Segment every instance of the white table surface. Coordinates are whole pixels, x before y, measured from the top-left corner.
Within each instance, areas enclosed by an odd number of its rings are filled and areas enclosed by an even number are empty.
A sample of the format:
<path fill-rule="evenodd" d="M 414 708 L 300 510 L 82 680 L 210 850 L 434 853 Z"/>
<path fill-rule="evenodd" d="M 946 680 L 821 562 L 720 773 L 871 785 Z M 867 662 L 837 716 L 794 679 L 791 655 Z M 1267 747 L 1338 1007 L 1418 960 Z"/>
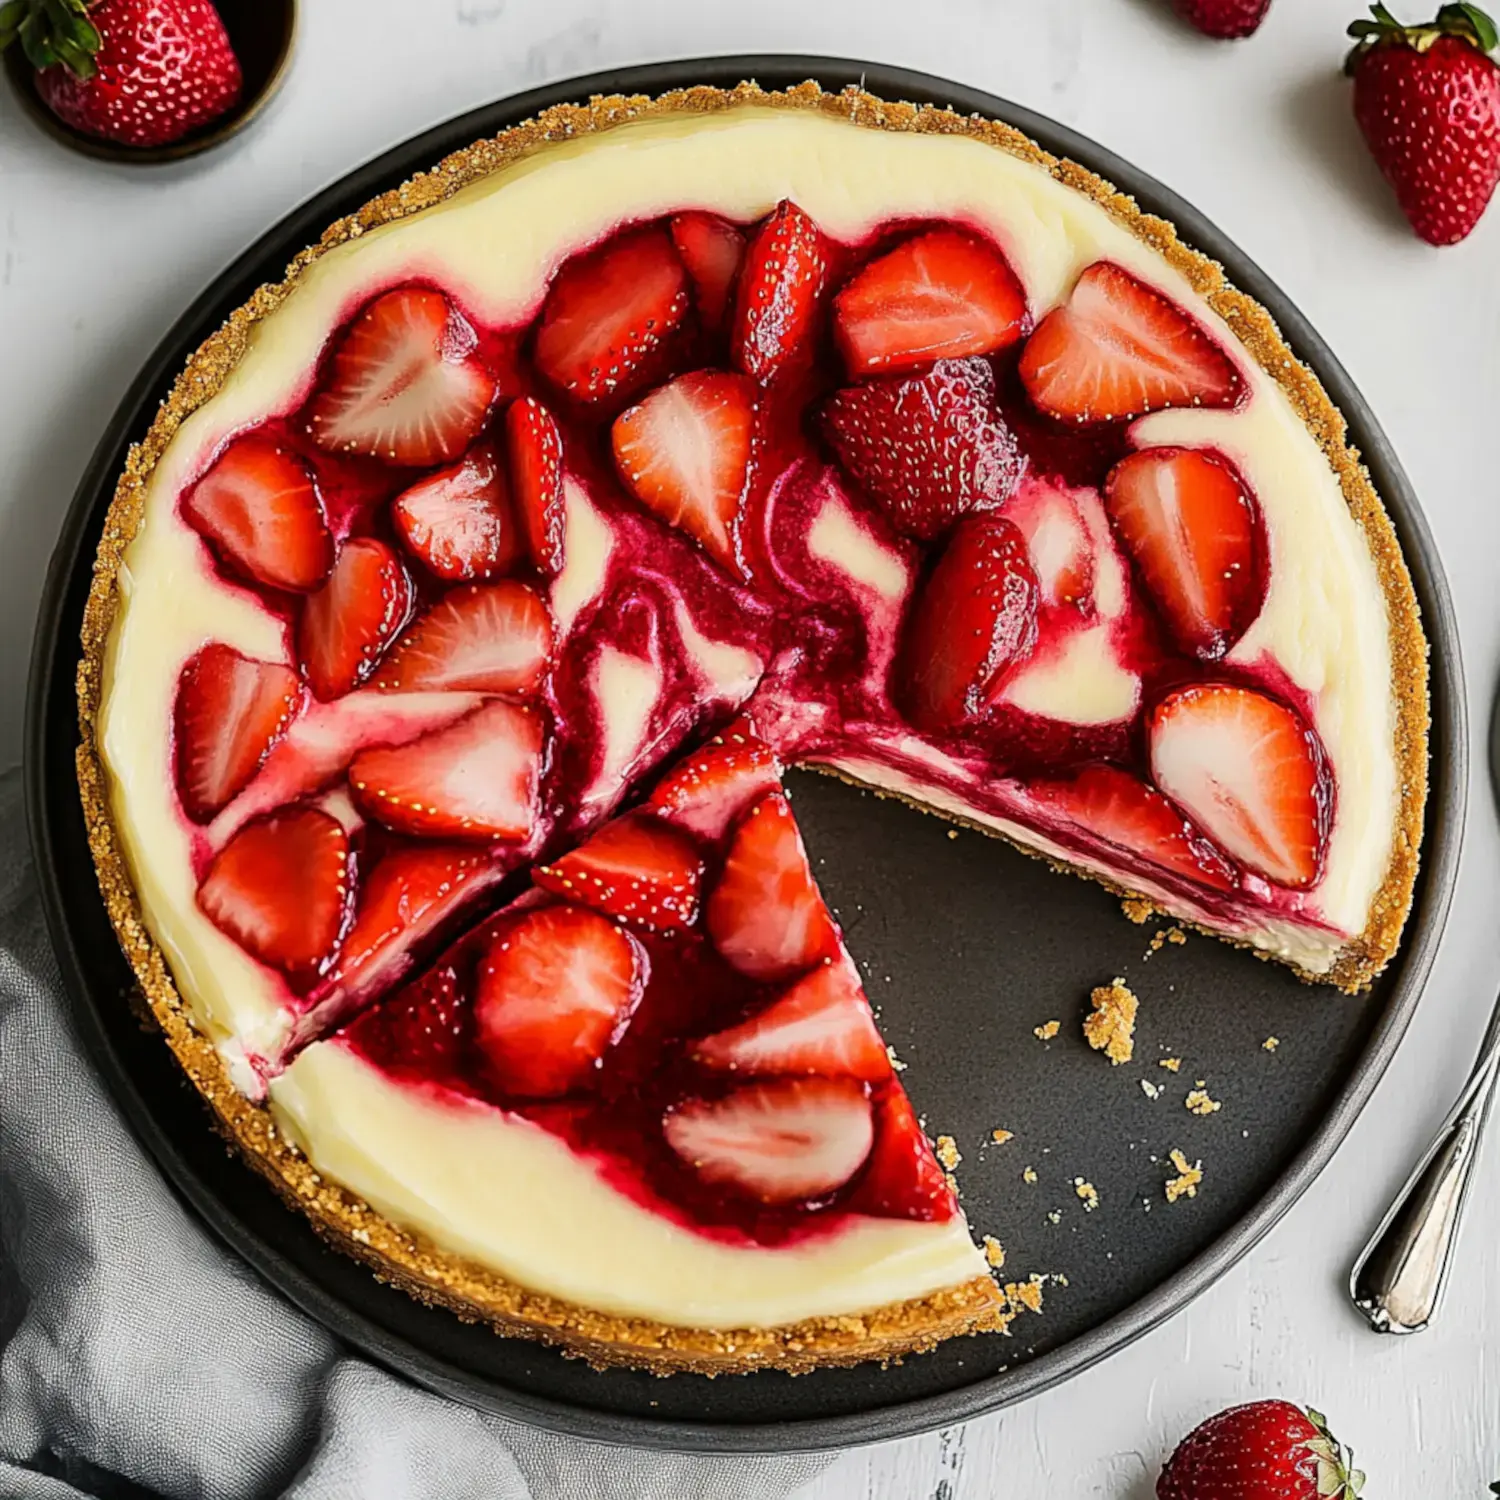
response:
<path fill-rule="evenodd" d="M 857 55 L 949 76 L 1028 105 L 1092 136 L 1188 197 L 1256 259 L 1304 310 L 1362 387 L 1413 477 L 1446 562 L 1462 629 L 1474 726 L 1471 831 L 1449 934 L 1412 1031 L 1370 1107 L 1323 1178 L 1251 1257 L 1171 1323 L 1100 1367 L 1018 1409 L 938 1435 L 844 1455 L 805 1495 L 956 1499 L 1058 1495 L 1148 1500 L 1161 1458 L 1194 1422 L 1227 1403 L 1278 1394 L 1320 1405 L 1357 1447 L 1376 1496 L 1480 1497 L 1500 1471 L 1500 1163 L 1492 1151 L 1471 1212 L 1458 1276 L 1439 1326 L 1410 1341 L 1379 1340 L 1345 1308 L 1340 1286 L 1352 1253 L 1463 1079 L 1500 971 L 1500 849 L 1485 770 L 1485 730 L 1500 648 L 1500 487 L 1495 458 L 1500 402 L 1500 205 L 1466 245 L 1438 253 L 1408 235 L 1357 137 L 1338 67 L 1354 0 L 1277 0 L 1262 34 L 1247 44 L 1212 46 L 1181 29 L 1158 0 L 763 0 L 736 6 L 685 0 L 306 0 L 298 65 L 273 113 L 238 144 L 195 164 L 151 170 L 111 168 L 62 151 L 36 132 L 0 88 L 0 765 L 19 759 L 27 648 L 44 570 L 63 513 L 95 440 L 135 371 L 187 301 L 248 241 L 301 200 L 375 153 L 459 111 L 534 84 L 609 66 L 679 56 L 782 50 Z M 1308 1004 L 1347 1003 L 1309 992 Z"/>

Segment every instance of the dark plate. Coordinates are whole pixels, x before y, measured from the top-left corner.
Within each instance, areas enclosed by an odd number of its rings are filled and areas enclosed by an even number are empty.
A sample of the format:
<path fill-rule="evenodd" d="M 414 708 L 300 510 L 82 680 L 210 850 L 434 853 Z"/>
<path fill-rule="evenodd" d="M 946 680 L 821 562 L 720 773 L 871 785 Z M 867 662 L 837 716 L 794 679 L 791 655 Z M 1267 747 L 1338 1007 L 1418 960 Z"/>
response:
<path fill-rule="evenodd" d="M 1455 619 L 1435 548 L 1407 479 L 1363 399 L 1296 309 L 1241 252 L 1183 201 L 1088 140 L 998 98 L 916 73 L 817 57 L 740 57 L 640 67 L 564 82 L 477 110 L 395 149 L 319 195 L 256 243 L 187 311 L 148 363 L 104 435 L 74 502 L 51 568 L 30 681 L 27 775 L 31 828 L 48 916 L 79 1025 L 123 1111 L 173 1183 L 211 1226 L 292 1300 L 370 1355 L 451 1396 L 567 1433 L 648 1445 L 704 1450 L 793 1451 L 888 1439 L 975 1417 L 1052 1385 L 1111 1353 L 1178 1311 L 1254 1246 L 1316 1177 L 1368 1098 L 1406 1029 L 1438 945 L 1455 878 L 1465 808 L 1465 713 Z M 953 1134 L 966 1158 L 961 1177 L 972 1222 L 1004 1239 L 1012 1273 L 1064 1273 L 1069 1284 L 1048 1286 L 1046 1317 L 1022 1320 L 1013 1337 L 958 1341 L 897 1367 L 718 1379 L 603 1373 L 418 1305 L 321 1243 L 208 1129 L 205 1110 L 158 1038 L 136 1025 L 126 998 L 132 984 L 97 895 L 74 778 L 74 680 L 80 621 L 101 521 L 128 443 L 143 433 L 170 380 L 198 341 L 329 222 L 452 150 L 557 103 L 611 91 L 653 92 L 697 82 L 731 85 L 747 76 L 778 87 L 812 77 L 831 88 L 862 80 L 878 94 L 996 115 L 1109 178 L 1175 223 L 1269 309 L 1345 413 L 1402 537 L 1434 648 L 1432 789 L 1423 875 L 1403 951 L 1366 1001 L 1309 991 L 1283 970 L 1204 938 L 1142 959 L 1154 927 L 1130 927 L 1103 889 L 1059 875 L 997 844 L 809 774 L 795 777 L 796 803 L 822 878 L 862 961 L 887 1034 L 910 1066 L 905 1078 L 932 1131 Z M 1132 978 L 1144 997 L 1138 1063 L 1113 1071 L 1078 1038 L 1082 997 L 1117 973 Z M 1209 1177 L 1197 1200 L 1164 1204 L 1165 1157 L 1173 1146 L 1205 1161 Z M 1184 1112 L 1183 1095 L 1201 1077 L 1224 1109 L 1205 1121 Z M 1097 1185 L 1103 1205 L 1087 1214 L 1072 1189 L 1075 1176 Z M 1031 1028 L 1054 1016 L 1064 1033 L 1045 1047 Z M 996 1125 L 1018 1132 L 1009 1146 L 981 1148 Z M 1168 1052 L 1187 1059 L 1176 1077 L 1154 1066 Z M 1142 1076 L 1167 1089 L 1153 1104 L 1138 1086 Z M 1273 1056 L 1260 1045 L 1272 1033 L 1284 1040 Z"/>

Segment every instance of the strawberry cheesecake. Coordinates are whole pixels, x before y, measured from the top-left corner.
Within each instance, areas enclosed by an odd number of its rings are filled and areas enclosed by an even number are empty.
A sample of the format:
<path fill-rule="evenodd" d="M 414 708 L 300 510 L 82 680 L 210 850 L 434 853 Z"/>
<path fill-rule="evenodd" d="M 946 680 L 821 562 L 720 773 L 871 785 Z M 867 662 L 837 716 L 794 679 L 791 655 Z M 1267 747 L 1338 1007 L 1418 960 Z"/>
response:
<path fill-rule="evenodd" d="M 81 780 L 101 882 L 120 940 L 175 1051 L 247 1157 L 333 1240 L 418 1296 L 605 1362 L 712 1371 L 886 1358 L 1004 1323 L 1009 1313 L 896 1076 L 838 927 L 817 891 L 779 771 L 811 766 L 979 829 L 1345 991 L 1366 987 L 1395 952 L 1413 894 L 1426 788 L 1426 646 L 1396 535 L 1327 398 L 1256 303 L 1111 187 L 999 124 L 807 86 L 777 95 L 747 86 L 563 107 L 456 156 L 336 225 L 198 351 L 121 478 L 99 553 L 80 669 Z"/>

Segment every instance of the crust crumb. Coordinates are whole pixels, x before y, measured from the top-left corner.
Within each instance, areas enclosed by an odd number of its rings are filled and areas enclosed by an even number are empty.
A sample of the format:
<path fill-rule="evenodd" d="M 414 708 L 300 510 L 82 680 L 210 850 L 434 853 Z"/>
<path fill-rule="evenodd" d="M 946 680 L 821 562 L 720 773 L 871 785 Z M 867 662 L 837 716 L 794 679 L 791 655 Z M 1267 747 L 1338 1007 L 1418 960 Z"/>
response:
<path fill-rule="evenodd" d="M 1190 1164 L 1180 1149 L 1174 1148 L 1170 1153 L 1170 1161 L 1178 1175 L 1165 1184 L 1165 1195 L 1169 1203 L 1176 1203 L 1181 1197 L 1196 1198 L 1197 1189 L 1204 1177 L 1201 1162 Z"/>
<path fill-rule="evenodd" d="M 1121 905 L 1122 911 L 1126 918 L 1137 925 L 1144 925 L 1155 913 L 1155 907 L 1148 901 L 1140 897 L 1130 896 L 1122 899 Z"/>
<path fill-rule="evenodd" d="M 962 1160 L 961 1154 L 953 1137 L 949 1135 L 939 1135 L 936 1141 L 936 1154 L 939 1161 L 948 1172 L 952 1172 Z"/>
<path fill-rule="evenodd" d="M 1119 976 L 1108 985 L 1097 987 L 1091 993 L 1092 1014 L 1085 1019 L 1083 1027 L 1085 1037 L 1092 1050 L 1105 1052 L 1112 1065 L 1118 1066 L 1132 1060 L 1134 1029 L 1139 1003 L 1136 996 Z"/>
<path fill-rule="evenodd" d="M 1274 1053 L 1278 1048 L 1280 1044 L 1279 1038 L 1273 1035 L 1266 1038 L 1262 1045 L 1263 1050 L 1269 1053 Z"/>
<path fill-rule="evenodd" d="M 1086 1212 L 1092 1212 L 1099 1207 L 1100 1197 L 1095 1185 L 1078 1176 L 1074 1181 L 1074 1190 L 1076 1195 L 1082 1203 Z"/>
<path fill-rule="evenodd" d="M 1186 1095 L 1185 1106 L 1190 1112 L 1201 1117 L 1206 1117 L 1222 1109 L 1222 1103 L 1211 1098 L 1207 1091 L 1203 1080 L 1199 1080 L 1196 1086 Z"/>
<path fill-rule="evenodd" d="M 1159 1066 L 1175 1074 L 1180 1071 L 1182 1060 L 1180 1057 L 1169 1057 L 1159 1061 Z"/>
<path fill-rule="evenodd" d="M 982 1242 L 986 1260 L 992 1268 L 998 1270 L 1004 1267 L 1006 1257 L 1004 1249 L 1000 1242 L 992 1236 L 985 1235 Z"/>
<path fill-rule="evenodd" d="M 1043 1041 L 1049 1041 L 1057 1036 L 1061 1028 L 1061 1023 L 1057 1020 L 1051 1020 L 1034 1028 L 1033 1033 L 1037 1038 Z"/>
<path fill-rule="evenodd" d="M 1038 1176 L 1033 1167 L 1028 1165 L 1022 1172 L 1023 1180 L 1027 1185 L 1034 1185 L 1038 1180 Z"/>
<path fill-rule="evenodd" d="M 1014 1138 L 1014 1133 L 1008 1130 L 1001 1128 L 995 1128 L 991 1133 L 991 1139 L 992 1143 L 999 1145 L 1007 1143 Z"/>
<path fill-rule="evenodd" d="M 1013 1310 L 1025 1309 L 1035 1313 L 1041 1313 L 1043 1304 L 1043 1290 L 1045 1278 L 1038 1274 L 1033 1276 L 1024 1282 L 1008 1283 L 1003 1290 L 1004 1295 Z"/>
<path fill-rule="evenodd" d="M 1148 1098 L 1154 1100 L 1159 1098 L 1162 1091 L 1160 1087 L 1154 1084 L 1149 1079 L 1143 1078 L 1139 1080 L 1141 1088 Z"/>

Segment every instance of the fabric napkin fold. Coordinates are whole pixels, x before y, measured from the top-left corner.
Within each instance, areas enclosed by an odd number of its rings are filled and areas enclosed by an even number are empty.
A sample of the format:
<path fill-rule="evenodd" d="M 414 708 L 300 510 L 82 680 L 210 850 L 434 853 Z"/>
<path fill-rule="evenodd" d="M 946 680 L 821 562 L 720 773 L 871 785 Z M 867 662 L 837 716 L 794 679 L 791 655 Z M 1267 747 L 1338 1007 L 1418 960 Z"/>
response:
<path fill-rule="evenodd" d="M 284 1300 L 189 1215 L 130 1134 L 72 1032 L 31 869 L 18 771 L 0 776 L 0 1500 L 75 1500 L 79 1496 L 316 1500 L 468 1500 L 774 1500 L 803 1485 L 830 1461 L 819 1457 L 758 1458 L 668 1455 L 584 1443 L 483 1414 L 422 1390 L 360 1358 Z"/>

